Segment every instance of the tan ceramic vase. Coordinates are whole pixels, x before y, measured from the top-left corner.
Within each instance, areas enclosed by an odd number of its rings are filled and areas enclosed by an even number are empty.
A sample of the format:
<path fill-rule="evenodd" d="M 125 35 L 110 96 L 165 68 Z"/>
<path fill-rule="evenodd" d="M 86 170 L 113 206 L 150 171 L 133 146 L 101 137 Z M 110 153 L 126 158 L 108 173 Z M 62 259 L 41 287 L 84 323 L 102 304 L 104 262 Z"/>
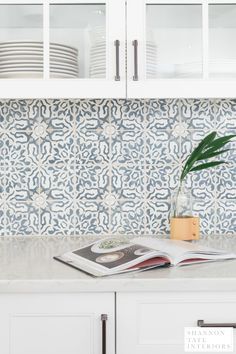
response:
<path fill-rule="evenodd" d="M 199 217 L 185 216 L 181 216 L 183 217 L 171 217 L 170 222 L 170 236 L 172 240 L 184 240 L 182 241 L 198 240 L 200 237 L 200 221 Z"/>

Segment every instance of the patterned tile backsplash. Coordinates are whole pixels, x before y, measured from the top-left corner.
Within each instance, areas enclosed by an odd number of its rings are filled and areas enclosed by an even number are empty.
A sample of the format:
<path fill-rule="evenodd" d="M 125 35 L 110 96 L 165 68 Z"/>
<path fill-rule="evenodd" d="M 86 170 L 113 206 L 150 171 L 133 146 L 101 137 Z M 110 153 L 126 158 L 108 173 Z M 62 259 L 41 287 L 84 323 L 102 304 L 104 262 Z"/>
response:
<path fill-rule="evenodd" d="M 220 135 L 236 131 L 236 100 L 200 100 L 196 99 L 136 100 L 102 100 L 0 100 L 0 235 L 75 235 L 98 234 L 155 234 L 164 235 L 169 232 L 168 223 L 171 193 L 177 187 L 178 179 L 183 162 L 193 147 L 210 131 L 216 130 Z M 193 174 L 187 183 L 193 187 L 196 211 L 200 214 L 203 234 L 236 233 L 236 149 L 224 157 L 231 162 L 226 166 Z"/>

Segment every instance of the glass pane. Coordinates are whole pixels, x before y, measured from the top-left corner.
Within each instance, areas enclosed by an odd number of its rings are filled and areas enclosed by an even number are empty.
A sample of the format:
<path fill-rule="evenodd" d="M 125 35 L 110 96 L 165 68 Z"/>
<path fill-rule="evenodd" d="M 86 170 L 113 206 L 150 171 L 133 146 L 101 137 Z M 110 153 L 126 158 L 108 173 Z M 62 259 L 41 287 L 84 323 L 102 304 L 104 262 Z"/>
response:
<path fill-rule="evenodd" d="M 148 79 L 163 78 L 198 78 L 202 77 L 202 10 L 201 5 L 176 4 L 166 4 L 152 5 L 148 4 L 146 11 L 146 75 Z"/>
<path fill-rule="evenodd" d="M 0 78 L 43 78 L 43 6 L 27 4 L 23 5 L 10 4 L 8 5 L 0 5 Z"/>
<path fill-rule="evenodd" d="M 236 48 L 235 44 L 236 26 L 236 4 L 215 4 L 213 5 L 209 5 L 209 76 L 212 78 L 218 78 L 222 77 L 227 78 L 236 78 Z"/>
<path fill-rule="evenodd" d="M 51 5 L 50 16 L 50 78 L 90 78 L 97 79 L 106 77 L 106 11 L 105 4 L 57 4 Z"/>

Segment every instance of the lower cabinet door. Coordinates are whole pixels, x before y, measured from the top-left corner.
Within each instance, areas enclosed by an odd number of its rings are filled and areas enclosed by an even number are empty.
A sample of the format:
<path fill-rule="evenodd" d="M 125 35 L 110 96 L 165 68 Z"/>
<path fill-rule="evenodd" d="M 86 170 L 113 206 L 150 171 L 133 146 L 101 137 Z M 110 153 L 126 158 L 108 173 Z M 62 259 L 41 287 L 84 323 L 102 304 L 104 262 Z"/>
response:
<path fill-rule="evenodd" d="M 219 324 L 236 322 L 236 293 L 219 293 L 123 293 L 117 294 L 117 354 L 185 354 L 184 341 L 184 327 L 196 327 L 198 320 L 202 320 L 206 323 L 214 323 Z M 234 335 L 234 343 L 236 336 Z"/>
<path fill-rule="evenodd" d="M 110 293 L 105 294 L 95 293 L 92 294 L 84 293 L 78 294 L 3 294 L 0 295 L 0 354 L 102 354 L 105 347 L 108 354 L 115 354 L 115 335 L 114 331 L 115 327 L 114 308 L 114 294 Z M 101 318 L 102 314 L 107 315 L 107 321 L 105 316 Z"/>

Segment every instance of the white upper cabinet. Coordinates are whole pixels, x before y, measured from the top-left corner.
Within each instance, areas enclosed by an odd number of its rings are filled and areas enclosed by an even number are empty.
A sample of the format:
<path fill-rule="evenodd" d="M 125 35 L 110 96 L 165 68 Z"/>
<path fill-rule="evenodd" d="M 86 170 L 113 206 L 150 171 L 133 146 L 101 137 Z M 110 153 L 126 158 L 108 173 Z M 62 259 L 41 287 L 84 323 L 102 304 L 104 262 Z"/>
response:
<path fill-rule="evenodd" d="M 236 47 L 234 42 L 236 27 L 236 2 L 231 1 L 207 1 L 185 0 L 181 1 L 173 0 L 168 1 L 162 0 L 127 0 L 127 43 L 128 53 L 127 94 L 128 98 L 138 97 L 235 97 L 236 77 Z"/>
<path fill-rule="evenodd" d="M 25 97 L 63 97 L 75 98 L 84 97 L 124 97 L 126 88 L 125 57 L 125 0 L 93 0 L 49 1 L 45 0 L 41 2 L 27 0 L 23 2 L 8 0 L 0 3 L 0 97 L 14 97 L 18 98 Z"/>
<path fill-rule="evenodd" d="M 104 97 L 108 98 L 195 97 L 235 97 L 236 77 L 236 47 L 234 41 L 236 29 L 236 1 L 210 0 L 105 0 L 0 0 L 0 98 L 97 98 Z"/>

